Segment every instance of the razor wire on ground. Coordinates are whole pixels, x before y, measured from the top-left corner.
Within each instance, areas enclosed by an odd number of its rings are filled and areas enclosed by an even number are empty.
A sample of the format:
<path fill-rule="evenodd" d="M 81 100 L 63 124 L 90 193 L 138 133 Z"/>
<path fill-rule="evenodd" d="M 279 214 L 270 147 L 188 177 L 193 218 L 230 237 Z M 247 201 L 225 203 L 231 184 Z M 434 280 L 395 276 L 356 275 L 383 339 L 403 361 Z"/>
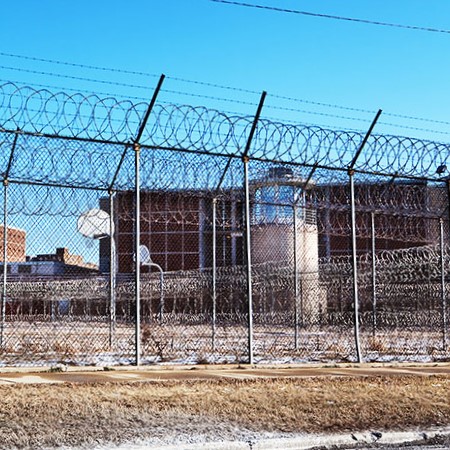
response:
<path fill-rule="evenodd" d="M 327 130 L 311 126 L 274 123 L 262 117 L 264 93 L 254 117 L 234 117 L 202 107 L 162 104 L 157 99 L 163 76 L 149 105 L 38 90 L 9 83 L 0 86 L 0 164 L 3 183 L 0 234 L 1 283 L 0 365 L 87 364 L 109 365 L 188 362 L 186 363 L 446 360 L 450 355 L 448 340 L 449 198 L 448 145 L 405 137 L 377 135 L 372 132 L 380 112 L 366 133 Z"/>

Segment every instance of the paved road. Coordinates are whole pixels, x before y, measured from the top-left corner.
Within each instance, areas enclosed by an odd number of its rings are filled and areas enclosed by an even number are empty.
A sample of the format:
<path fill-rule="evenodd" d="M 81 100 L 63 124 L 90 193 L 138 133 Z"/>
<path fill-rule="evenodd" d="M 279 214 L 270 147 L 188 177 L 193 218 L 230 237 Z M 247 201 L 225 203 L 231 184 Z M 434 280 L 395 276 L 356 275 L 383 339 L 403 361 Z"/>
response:
<path fill-rule="evenodd" d="M 0 384 L 35 383 L 87 383 L 110 382 L 131 382 L 175 380 L 208 380 L 225 378 L 242 379 L 275 378 L 291 377 L 298 378 L 307 377 L 378 376 L 382 375 L 391 376 L 411 375 L 424 376 L 441 374 L 450 375 L 450 363 L 437 363 L 424 365 L 404 364 L 387 365 L 373 364 L 348 364 L 328 366 L 301 365 L 291 366 L 238 366 L 232 365 L 214 366 L 144 366 L 139 368 L 131 367 L 102 368 L 96 367 L 87 368 L 58 366 L 58 367 L 20 369 L 16 368 L 0 368 Z"/>
<path fill-rule="evenodd" d="M 413 375 L 417 376 L 450 375 L 450 363 L 422 364 L 411 364 L 344 364 L 329 366 L 310 365 L 270 366 L 240 366 L 232 365 L 214 366 L 156 366 L 103 368 L 95 367 L 85 368 L 64 366 L 41 368 L 0 368 L 0 384 L 9 385 L 25 383 L 90 383 L 113 382 L 133 382 L 181 380 L 246 379 L 273 378 L 338 377 L 396 376 Z M 344 436 L 344 441 L 338 436 L 338 442 L 327 442 L 337 448 L 347 449 L 356 448 L 360 450 L 370 443 L 367 449 L 392 449 L 425 450 L 450 449 L 450 438 L 443 444 L 430 435 L 430 439 L 421 441 L 419 446 L 396 445 L 389 442 L 406 442 L 422 438 L 419 433 L 397 441 L 385 441 L 374 448 L 374 442 L 359 437 L 357 442 L 348 435 Z M 216 450 L 228 450 L 299 449 L 316 448 L 324 445 L 324 443 L 316 443 L 308 447 L 304 446 L 304 437 L 300 441 L 293 441 L 290 447 L 285 439 L 282 445 L 277 447 L 275 442 L 260 442 L 250 446 L 247 442 L 240 446 L 218 446 Z M 172 448 L 166 446 L 167 450 L 201 449 L 205 450 L 205 446 L 195 447 L 177 445 Z M 137 450 L 150 449 L 153 447 L 136 447 L 124 446 L 122 450 Z M 444 433 L 450 437 L 450 428 Z M 209 445 L 210 449 L 217 447 Z"/>

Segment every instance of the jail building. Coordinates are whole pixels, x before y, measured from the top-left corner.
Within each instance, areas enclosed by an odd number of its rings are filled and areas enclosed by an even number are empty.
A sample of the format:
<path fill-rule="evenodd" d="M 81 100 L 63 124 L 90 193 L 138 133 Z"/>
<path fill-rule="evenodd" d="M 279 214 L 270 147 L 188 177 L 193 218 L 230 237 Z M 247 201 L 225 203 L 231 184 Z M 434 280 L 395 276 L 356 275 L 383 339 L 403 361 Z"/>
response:
<path fill-rule="evenodd" d="M 260 178 L 253 179 L 250 183 L 252 264 L 275 263 L 292 264 L 295 253 L 300 271 L 317 272 L 319 259 L 349 254 L 351 250 L 350 194 L 348 184 L 316 184 L 312 181 L 305 187 L 305 180 L 294 176 L 291 168 L 275 167 Z M 448 200 L 444 186 L 431 186 L 419 181 L 397 181 L 393 182 L 360 182 L 355 187 L 357 254 L 371 252 L 373 234 L 377 251 L 423 246 L 439 242 L 439 217 L 446 216 Z M 153 262 L 161 266 L 164 271 L 201 270 L 212 267 L 213 249 L 213 198 L 210 192 L 198 190 L 168 191 L 141 191 L 140 242 L 148 248 Z M 216 202 L 216 263 L 219 268 L 245 265 L 244 216 L 243 188 L 223 192 Z M 118 273 L 132 273 L 134 269 L 134 201 L 134 191 L 116 193 L 114 201 L 115 232 Z M 101 239 L 100 244 L 100 271 L 109 273 L 110 249 L 109 239 Z M 109 212 L 109 198 L 102 198 L 99 205 L 103 209 Z M 382 210 L 373 209 L 373 202 L 386 205 Z"/>
<path fill-rule="evenodd" d="M 178 191 L 166 192 L 153 191 L 141 193 L 140 243 L 149 249 L 152 261 L 161 266 L 165 272 L 193 270 L 201 270 L 212 266 L 212 217 L 213 199 L 201 191 Z M 218 217 L 227 219 L 217 221 L 216 259 L 217 267 L 243 265 L 243 239 L 242 235 L 243 207 L 241 199 L 236 196 L 235 198 L 219 199 L 216 204 Z M 134 210 L 135 201 L 133 192 L 122 192 L 115 195 L 114 206 L 116 251 L 119 273 L 130 273 L 134 271 L 135 248 L 134 235 L 135 231 Z M 100 271 L 109 272 L 110 256 L 110 239 L 100 240 Z M 109 199 L 101 199 L 100 207 L 109 212 Z"/>
<path fill-rule="evenodd" d="M 439 218 L 443 218 L 445 229 L 445 242 L 449 241 L 448 224 L 448 194 L 445 185 L 429 185 L 423 181 L 396 180 L 383 182 L 359 182 L 355 184 L 356 225 L 356 248 L 358 254 L 371 253 L 373 243 L 377 251 L 402 249 L 437 244 L 440 238 L 440 225 Z M 327 258 L 349 254 L 351 247 L 350 239 L 351 231 L 350 200 L 350 184 L 336 183 L 317 185 L 308 193 L 307 204 L 316 211 L 319 230 L 319 256 Z M 375 209 L 374 204 L 379 205 Z"/>

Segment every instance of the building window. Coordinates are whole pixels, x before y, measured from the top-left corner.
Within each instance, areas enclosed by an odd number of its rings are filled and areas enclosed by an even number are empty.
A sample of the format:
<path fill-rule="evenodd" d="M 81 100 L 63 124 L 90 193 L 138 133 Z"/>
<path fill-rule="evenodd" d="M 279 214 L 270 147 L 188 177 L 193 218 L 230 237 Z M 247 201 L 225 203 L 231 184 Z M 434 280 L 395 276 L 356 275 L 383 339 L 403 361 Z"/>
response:
<path fill-rule="evenodd" d="M 18 268 L 18 273 L 21 274 L 31 274 L 32 270 L 32 266 L 30 265 L 19 265 Z"/>

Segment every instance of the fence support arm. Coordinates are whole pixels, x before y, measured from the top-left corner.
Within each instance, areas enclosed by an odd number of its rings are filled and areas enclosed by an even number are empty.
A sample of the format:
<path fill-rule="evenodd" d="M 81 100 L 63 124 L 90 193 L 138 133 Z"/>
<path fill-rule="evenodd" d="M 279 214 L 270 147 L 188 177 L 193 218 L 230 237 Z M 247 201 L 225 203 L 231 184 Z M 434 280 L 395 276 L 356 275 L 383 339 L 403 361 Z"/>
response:
<path fill-rule="evenodd" d="M 140 268 L 141 264 L 140 257 L 140 161 L 141 147 L 139 143 L 144 131 L 152 110 L 154 106 L 165 76 L 161 75 L 159 82 L 155 90 L 152 98 L 145 115 L 140 125 L 138 132 L 134 141 L 133 147 L 135 154 L 135 244 L 135 305 L 136 309 L 135 314 L 135 362 L 136 366 L 140 366 L 141 350 L 141 330 L 140 325 L 141 317 L 140 310 L 141 306 L 140 285 Z"/>
<path fill-rule="evenodd" d="M 350 188 L 350 200 L 351 240 L 352 262 L 352 289 L 354 309 L 354 331 L 356 355 L 358 363 L 362 362 L 362 356 L 360 342 L 359 317 L 358 277 L 357 258 L 357 244 L 356 239 L 357 235 L 356 228 L 356 216 L 355 197 L 354 176 L 355 172 L 354 167 L 362 151 L 370 136 L 377 121 L 380 116 L 382 111 L 378 110 L 377 114 L 353 158 L 348 169 Z"/>
<path fill-rule="evenodd" d="M 247 282 L 248 319 L 248 363 L 253 365 L 253 305 L 252 290 L 251 245 L 251 223 L 250 218 L 251 214 L 250 205 L 249 176 L 248 167 L 249 159 L 248 155 L 252 141 L 262 109 L 266 95 L 266 91 L 263 91 L 260 100 L 256 114 L 254 118 L 252 126 L 242 158 L 244 169 L 244 181 L 245 203 L 245 230 L 246 252 Z"/>

